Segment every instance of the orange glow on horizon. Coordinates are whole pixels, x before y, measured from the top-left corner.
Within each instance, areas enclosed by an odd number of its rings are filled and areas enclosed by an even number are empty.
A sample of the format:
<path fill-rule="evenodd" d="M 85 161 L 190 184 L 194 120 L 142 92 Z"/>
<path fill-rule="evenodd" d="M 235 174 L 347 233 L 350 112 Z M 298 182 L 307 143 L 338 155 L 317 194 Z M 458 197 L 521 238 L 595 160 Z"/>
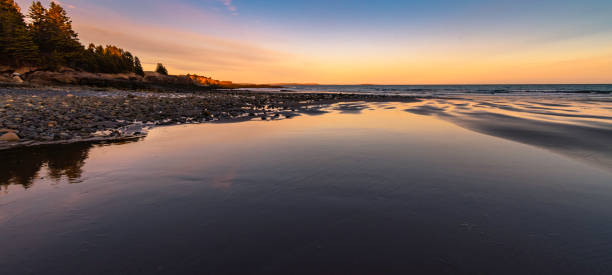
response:
<path fill-rule="evenodd" d="M 554 39 L 521 33 L 508 34 L 499 32 L 467 33 L 458 38 L 447 32 L 429 33 L 424 32 L 417 36 L 402 36 L 387 40 L 335 35 L 317 39 L 293 33 L 298 38 L 286 39 L 287 34 L 272 31 L 265 28 L 245 31 L 233 25 L 231 21 L 197 11 L 187 6 L 178 5 L 168 6 L 180 14 L 188 14 L 195 23 L 231 29 L 242 35 L 207 34 L 174 26 L 146 24 L 99 5 L 94 7 L 78 6 L 71 11 L 75 28 L 83 44 L 113 44 L 130 51 L 139 57 L 145 70 L 153 70 L 158 61 L 166 65 L 171 74 L 196 74 L 238 83 L 398 84 L 557 84 L 590 83 L 603 84 L 612 83 L 612 36 L 610 31 L 593 32 Z"/>

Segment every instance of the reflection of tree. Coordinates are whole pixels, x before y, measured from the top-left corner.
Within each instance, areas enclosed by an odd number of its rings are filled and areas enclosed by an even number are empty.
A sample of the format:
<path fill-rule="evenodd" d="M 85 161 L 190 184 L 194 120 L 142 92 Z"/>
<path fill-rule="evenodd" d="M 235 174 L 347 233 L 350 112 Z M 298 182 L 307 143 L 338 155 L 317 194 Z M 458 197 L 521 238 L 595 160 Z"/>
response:
<path fill-rule="evenodd" d="M 22 185 L 26 188 L 29 188 L 38 176 L 41 167 L 46 164 L 49 169 L 49 176 L 54 179 L 59 180 L 62 176 L 66 176 L 70 180 L 75 180 L 81 177 L 83 164 L 88 157 L 89 149 L 93 146 L 90 144 L 73 144 L 69 145 L 60 145 L 32 148 L 27 148 L 7 151 L 0 153 L 0 185 L 17 184 Z"/>
<path fill-rule="evenodd" d="M 75 180 L 80 178 L 82 173 L 82 168 L 85 162 L 88 157 L 89 149 L 92 146 L 88 144 L 77 144 L 73 150 L 53 149 L 57 151 L 54 155 L 61 155 L 61 157 L 49 158 L 47 163 L 49 170 L 49 176 L 53 179 L 58 180 L 65 175 L 70 181 Z"/>
<path fill-rule="evenodd" d="M 39 169 L 45 162 L 45 158 L 41 152 L 37 151 L 32 152 L 28 157 L 25 157 L 18 151 L 1 152 L 0 157 L 0 184 L 4 185 L 12 183 L 22 185 L 27 188 L 29 187 L 38 174 Z"/>

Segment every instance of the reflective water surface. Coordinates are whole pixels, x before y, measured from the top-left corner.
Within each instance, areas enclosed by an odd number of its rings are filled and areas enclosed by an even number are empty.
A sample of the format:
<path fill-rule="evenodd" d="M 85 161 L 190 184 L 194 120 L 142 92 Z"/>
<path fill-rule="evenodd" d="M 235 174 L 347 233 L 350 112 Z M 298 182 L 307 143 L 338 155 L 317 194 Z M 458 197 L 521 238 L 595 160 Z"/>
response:
<path fill-rule="evenodd" d="M 413 103 L 347 103 L 309 110 L 304 115 L 285 120 L 176 126 L 155 129 L 143 140 L 120 144 L 83 144 L 0 152 L 0 228 L 3 239 L 0 251 L 0 274 L 155 274 L 234 273 L 367 274 L 420 272 L 513 274 L 520 273 L 612 273 L 612 122 L 612 103 L 604 101 L 567 101 L 483 96 L 466 98 L 429 99 Z"/>

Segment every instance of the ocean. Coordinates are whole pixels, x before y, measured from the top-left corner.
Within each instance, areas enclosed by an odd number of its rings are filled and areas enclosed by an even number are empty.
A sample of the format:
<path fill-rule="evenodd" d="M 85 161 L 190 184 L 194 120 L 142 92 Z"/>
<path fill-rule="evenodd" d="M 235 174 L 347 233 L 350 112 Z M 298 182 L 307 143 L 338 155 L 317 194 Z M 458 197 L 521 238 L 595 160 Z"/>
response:
<path fill-rule="evenodd" d="M 609 96 L 612 94 L 612 84 L 571 84 L 533 85 L 528 85 L 289 85 L 276 89 L 263 89 L 269 91 L 320 92 L 347 93 L 368 93 L 402 95 L 427 96 L 461 95 L 470 94 L 497 95 L 552 95 L 557 94 L 576 95 Z"/>

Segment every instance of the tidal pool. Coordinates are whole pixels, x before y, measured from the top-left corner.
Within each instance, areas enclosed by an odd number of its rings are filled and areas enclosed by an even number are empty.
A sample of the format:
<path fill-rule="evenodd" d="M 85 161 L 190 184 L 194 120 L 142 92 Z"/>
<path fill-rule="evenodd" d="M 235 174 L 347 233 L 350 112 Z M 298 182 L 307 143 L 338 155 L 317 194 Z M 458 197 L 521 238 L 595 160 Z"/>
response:
<path fill-rule="evenodd" d="M 612 273 L 612 134 L 610 102 L 567 103 L 493 98 L 473 99 L 431 99 L 413 103 L 348 103 L 319 108 L 290 119 L 219 124 L 183 125 L 153 129 L 143 140 L 118 144 L 80 144 L 0 152 L 0 231 L 3 237 L 0 252 L 0 274 L 193 274 L 296 273 L 300 274 L 465 273 L 507 274 L 528 273 Z"/>

